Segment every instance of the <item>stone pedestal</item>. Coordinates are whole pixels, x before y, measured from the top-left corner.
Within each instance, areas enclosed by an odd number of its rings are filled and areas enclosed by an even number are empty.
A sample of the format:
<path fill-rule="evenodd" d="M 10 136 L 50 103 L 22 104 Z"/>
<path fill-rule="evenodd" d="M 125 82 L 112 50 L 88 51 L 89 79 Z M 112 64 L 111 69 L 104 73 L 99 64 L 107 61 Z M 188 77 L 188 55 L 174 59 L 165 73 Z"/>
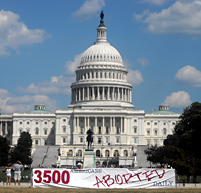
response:
<path fill-rule="evenodd" d="M 85 150 L 84 155 L 84 159 L 83 168 L 95 168 L 96 167 L 95 160 L 95 154 L 93 150 Z"/>

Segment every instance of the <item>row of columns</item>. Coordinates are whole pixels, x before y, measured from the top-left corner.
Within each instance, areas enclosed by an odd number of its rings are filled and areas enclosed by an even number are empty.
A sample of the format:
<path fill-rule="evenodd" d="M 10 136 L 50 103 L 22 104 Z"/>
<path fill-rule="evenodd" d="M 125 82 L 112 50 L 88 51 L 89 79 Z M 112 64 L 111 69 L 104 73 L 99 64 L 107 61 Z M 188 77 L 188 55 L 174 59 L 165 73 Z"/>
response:
<path fill-rule="evenodd" d="M 132 97 L 131 94 L 131 89 L 127 88 L 115 87 L 105 87 L 101 86 L 103 87 L 88 87 L 76 88 L 72 89 L 72 102 L 82 101 L 89 100 L 116 100 L 120 101 L 133 102 L 131 101 Z"/>
<path fill-rule="evenodd" d="M 103 72 L 99 72 L 101 71 L 95 72 L 96 71 L 92 72 L 91 71 L 87 73 L 78 73 L 77 76 L 76 80 L 78 81 L 80 80 L 95 79 L 93 78 L 100 79 L 100 78 L 103 79 L 101 78 L 106 79 L 113 79 L 126 80 L 126 73 L 123 72 L 119 73 Z"/>
<path fill-rule="evenodd" d="M 99 118 L 103 119 L 101 121 L 102 134 L 105 134 L 106 132 L 105 122 L 106 118 L 108 119 L 108 117 L 98 117 L 94 117 L 95 121 L 94 130 L 93 129 L 94 134 L 99 134 L 98 126 L 97 121 L 98 118 Z M 115 133 L 115 128 L 116 128 L 115 124 L 116 120 L 117 117 L 109 117 L 110 122 L 109 127 L 109 133 Z M 83 133 L 86 133 L 88 129 L 90 129 L 92 127 L 89 122 L 91 117 L 84 117 L 84 127 Z M 120 122 L 119 129 L 120 129 L 120 133 L 124 133 L 125 131 L 126 125 L 125 118 L 123 117 L 118 118 Z M 74 130 L 75 132 L 79 132 L 80 124 L 80 118 L 82 118 L 83 120 L 83 117 L 78 117 L 80 116 L 76 117 L 74 117 Z"/>
<path fill-rule="evenodd" d="M 0 135 L 7 135 L 8 133 L 8 123 L 12 124 L 11 123 L 10 121 L 1 121 L 0 124 Z M 5 125 L 3 128 L 3 124 L 5 124 Z M 11 136 L 11 133 L 10 134 Z"/>

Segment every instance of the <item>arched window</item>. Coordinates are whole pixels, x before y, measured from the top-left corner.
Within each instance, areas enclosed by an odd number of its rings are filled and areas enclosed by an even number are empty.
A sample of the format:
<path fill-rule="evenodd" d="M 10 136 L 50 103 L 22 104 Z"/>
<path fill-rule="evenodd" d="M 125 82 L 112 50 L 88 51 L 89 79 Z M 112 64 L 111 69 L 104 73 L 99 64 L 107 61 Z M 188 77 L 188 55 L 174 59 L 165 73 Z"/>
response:
<path fill-rule="evenodd" d="M 119 156 L 119 152 L 120 151 L 116 150 L 114 151 L 114 155 L 112 156 L 117 157 Z"/>
<path fill-rule="evenodd" d="M 127 157 L 128 155 L 128 151 L 126 150 L 124 150 L 124 156 Z"/>
<path fill-rule="evenodd" d="M 68 154 L 71 158 L 73 155 L 73 151 L 71 150 L 69 150 Z"/>
<path fill-rule="evenodd" d="M 96 157 L 100 157 L 100 150 L 96 150 Z"/>
<path fill-rule="evenodd" d="M 110 153 L 109 150 L 106 150 L 105 153 L 105 157 L 110 157 Z"/>
<path fill-rule="evenodd" d="M 81 157 L 82 155 L 82 150 L 78 150 L 78 156 Z"/>

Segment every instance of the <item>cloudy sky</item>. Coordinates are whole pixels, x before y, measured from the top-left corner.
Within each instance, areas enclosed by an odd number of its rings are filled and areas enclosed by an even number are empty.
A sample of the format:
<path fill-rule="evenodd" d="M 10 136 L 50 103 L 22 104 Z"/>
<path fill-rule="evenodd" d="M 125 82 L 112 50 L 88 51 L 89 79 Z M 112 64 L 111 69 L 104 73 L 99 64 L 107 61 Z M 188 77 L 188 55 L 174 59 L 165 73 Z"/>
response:
<path fill-rule="evenodd" d="M 105 15 L 104 20 L 108 30 L 107 34 L 108 40 L 121 54 L 128 71 L 128 80 L 133 86 L 132 100 L 136 109 L 141 109 L 148 113 L 154 109 L 158 110 L 158 105 L 163 104 L 168 104 L 171 110 L 182 114 L 185 107 L 196 101 L 201 102 L 201 0 L 129 0 L 125 1 L 119 0 L 87 0 L 83 1 L 29 0 L 7 0 L 0 3 L 0 105 L 1 113 L 26 112 L 33 110 L 35 104 L 46 104 L 46 110 L 53 112 L 57 109 L 66 109 L 71 100 L 71 92 L 70 87 L 71 83 L 75 81 L 75 71 L 80 62 L 81 54 L 96 41 L 96 28 L 98 27 L 100 19 L 99 14 L 103 10 Z"/>

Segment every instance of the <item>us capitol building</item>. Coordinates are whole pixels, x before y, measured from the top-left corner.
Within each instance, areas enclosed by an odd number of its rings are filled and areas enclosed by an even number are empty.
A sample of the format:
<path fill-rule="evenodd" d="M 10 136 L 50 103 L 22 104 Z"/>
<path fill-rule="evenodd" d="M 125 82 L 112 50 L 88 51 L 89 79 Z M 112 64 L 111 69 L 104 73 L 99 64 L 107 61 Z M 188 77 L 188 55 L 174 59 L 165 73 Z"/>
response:
<path fill-rule="evenodd" d="M 138 167 L 147 167 L 150 163 L 147 162 L 144 153 L 144 149 L 149 145 L 163 145 L 163 141 L 168 134 L 172 134 L 175 125 L 178 120 L 180 115 L 169 110 L 169 105 L 160 105 L 158 111 L 152 111 L 152 113 L 147 113 L 143 110 L 136 110 L 132 103 L 132 85 L 127 80 L 128 71 L 124 65 L 120 54 L 107 40 L 107 29 L 104 24 L 103 17 L 101 17 L 100 24 L 97 29 L 97 41 L 83 53 L 80 63 L 75 72 L 76 74 L 76 81 L 71 84 L 71 103 L 66 110 L 56 110 L 54 114 L 45 110 L 45 105 L 35 105 L 34 110 L 26 113 L 13 113 L 12 115 L 0 114 L 0 135 L 6 136 L 11 145 L 16 145 L 21 132 L 27 131 L 31 134 L 33 142 L 32 151 L 33 162 L 31 166 L 43 165 L 49 167 L 55 164 L 63 167 L 75 165 L 78 160 L 83 161 L 83 156 L 84 152 L 87 147 L 86 136 L 86 131 L 90 128 L 94 133 L 93 137 L 94 141 L 93 146 L 96 158 L 96 163 L 101 164 L 116 160 L 121 165 L 128 165 Z"/>

